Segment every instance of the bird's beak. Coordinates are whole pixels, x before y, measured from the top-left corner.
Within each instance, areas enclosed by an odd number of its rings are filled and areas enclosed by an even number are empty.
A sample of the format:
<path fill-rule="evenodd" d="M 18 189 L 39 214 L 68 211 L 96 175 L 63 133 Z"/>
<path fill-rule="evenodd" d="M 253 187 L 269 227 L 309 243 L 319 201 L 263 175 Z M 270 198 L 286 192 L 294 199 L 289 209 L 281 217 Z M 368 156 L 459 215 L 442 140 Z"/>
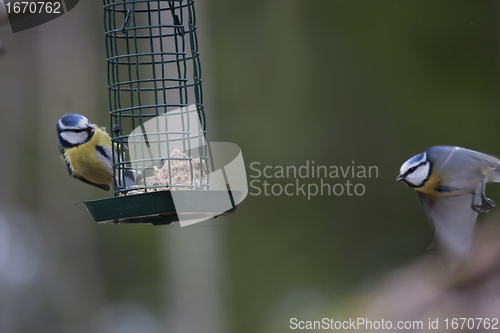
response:
<path fill-rule="evenodd" d="M 404 179 L 404 175 L 401 174 L 397 176 L 396 179 L 398 181 L 402 181 Z"/>

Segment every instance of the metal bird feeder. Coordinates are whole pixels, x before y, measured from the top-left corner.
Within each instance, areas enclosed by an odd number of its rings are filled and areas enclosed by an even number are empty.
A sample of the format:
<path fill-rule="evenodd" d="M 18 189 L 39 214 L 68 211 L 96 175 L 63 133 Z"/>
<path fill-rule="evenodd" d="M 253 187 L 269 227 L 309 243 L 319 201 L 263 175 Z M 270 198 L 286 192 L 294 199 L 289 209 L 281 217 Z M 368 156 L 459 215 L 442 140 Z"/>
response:
<path fill-rule="evenodd" d="M 182 211 L 193 219 L 233 212 L 244 193 L 228 190 L 225 185 L 213 188 L 210 183 L 210 172 L 215 169 L 210 159 L 212 150 L 205 140 L 206 127 L 201 80 L 201 70 L 196 29 L 196 19 L 193 0 L 152 1 L 142 0 L 103 0 L 106 47 L 107 55 L 111 137 L 117 152 L 113 154 L 114 184 L 114 197 L 84 202 L 93 219 L 97 222 L 167 224 L 179 220 L 179 206 L 183 206 Z M 222 209 L 213 203 L 228 196 L 231 204 Z M 126 183 L 126 177 L 132 173 L 135 178 L 135 187 Z M 222 172 L 223 178 L 227 181 L 226 173 Z"/>

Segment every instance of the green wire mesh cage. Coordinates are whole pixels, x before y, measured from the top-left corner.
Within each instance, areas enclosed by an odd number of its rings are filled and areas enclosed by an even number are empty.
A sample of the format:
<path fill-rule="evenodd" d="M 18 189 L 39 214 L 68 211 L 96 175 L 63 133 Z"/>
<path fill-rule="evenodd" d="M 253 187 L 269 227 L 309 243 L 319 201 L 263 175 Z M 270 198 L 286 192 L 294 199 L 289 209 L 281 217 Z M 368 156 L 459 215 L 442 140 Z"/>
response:
<path fill-rule="evenodd" d="M 184 191 L 185 202 L 198 202 L 191 207 L 194 213 L 199 214 L 210 212 L 210 202 L 219 195 L 226 195 L 224 190 L 202 192 L 210 187 L 209 147 L 205 141 L 206 127 L 201 80 L 201 69 L 198 48 L 194 0 L 155 1 L 139 0 L 126 1 L 104 0 L 104 20 L 107 57 L 111 136 L 116 149 L 113 153 L 114 185 L 114 198 L 84 202 L 96 222 L 167 224 L 178 219 L 171 191 Z M 233 212 L 236 206 L 230 192 L 232 207 L 225 212 Z M 190 197 L 202 195 L 196 200 Z"/>
<path fill-rule="evenodd" d="M 111 140 L 117 144 L 119 157 L 114 159 L 115 180 L 115 195 L 125 194 L 131 190 L 125 183 L 127 170 L 130 166 L 130 162 L 126 160 L 124 139 L 140 144 L 145 143 L 145 149 L 134 149 L 129 158 L 143 165 L 144 179 L 153 168 L 146 164 L 153 160 L 157 167 L 163 167 L 162 162 L 167 161 L 169 173 L 167 181 L 170 186 L 180 186 L 172 181 L 171 163 L 175 160 L 188 160 L 192 171 L 192 158 L 182 156 L 172 157 L 169 143 L 173 141 L 182 141 L 184 152 L 194 137 L 200 140 L 205 135 L 205 120 L 202 97 L 201 76 L 195 21 L 194 2 L 190 0 L 184 1 L 119 1 L 104 0 L 104 16 L 108 70 L 108 78 L 111 124 L 115 129 Z M 167 117 L 157 117 L 170 111 L 176 113 L 171 116 L 185 120 L 180 127 L 168 133 L 168 123 L 160 124 L 168 121 Z M 189 107 L 190 103 L 194 104 L 201 128 L 193 133 L 187 126 L 197 126 L 186 122 L 191 118 L 185 113 L 194 112 Z M 146 192 L 164 184 L 143 182 L 137 185 Z M 166 142 L 167 156 L 162 156 L 164 152 L 151 152 L 152 149 L 162 149 L 161 141 Z M 157 127 L 148 133 L 143 124 L 156 117 L 149 126 Z M 207 148 L 199 148 L 205 150 L 200 152 L 201 162 L 206 164 Z M 141 125 L 143 131 L 135 131 L 132 138 L 123 134 L 132 132 Z M 194 188 L 194 177 L 191 177 L 191 184 L 181 184 Z"/>

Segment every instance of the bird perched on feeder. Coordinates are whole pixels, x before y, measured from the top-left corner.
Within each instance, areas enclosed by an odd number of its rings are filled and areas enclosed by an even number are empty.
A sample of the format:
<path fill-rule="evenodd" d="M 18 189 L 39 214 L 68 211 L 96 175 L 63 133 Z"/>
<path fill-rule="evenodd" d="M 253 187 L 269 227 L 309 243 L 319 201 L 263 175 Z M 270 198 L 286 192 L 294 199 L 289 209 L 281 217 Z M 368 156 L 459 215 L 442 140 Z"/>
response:
<path fill-rule="evenodd" d="M 57 123 L 57 130 L 60 152 L 63 157 L 70 175 L 75 178 L 83 182 L 94 186 L 106 191 L 110 191 L 113 180 L 113 155 L 111 138 L 102 127 L 90 123 L 87 118 L 81 115 L 71 113 L 63 116 Z M 135 185 L 134 175 L 130 170 L 126 170 L 123 183 L 128 187 Z M 115 142 L 115 159 L 119 155 L 117 151 L 118 146 Z"/>
<path fill-rule="evenodd" d="M 395 180 L 405 182 L 408 186 L 414 188 L 420 201 L 435 232 L 435 241 L 437 245 L 455 257 L 459 257 L 469 252 L 474 226 L 479 213 L 485 213 L 496 204 L 485 195 L 485 184 L 489 182 L 500 182 L 500 159 L 475 151 L 458 147 L 448 146 L 434 146 L 406 161 L 400 168 L 400 173 Z"/>

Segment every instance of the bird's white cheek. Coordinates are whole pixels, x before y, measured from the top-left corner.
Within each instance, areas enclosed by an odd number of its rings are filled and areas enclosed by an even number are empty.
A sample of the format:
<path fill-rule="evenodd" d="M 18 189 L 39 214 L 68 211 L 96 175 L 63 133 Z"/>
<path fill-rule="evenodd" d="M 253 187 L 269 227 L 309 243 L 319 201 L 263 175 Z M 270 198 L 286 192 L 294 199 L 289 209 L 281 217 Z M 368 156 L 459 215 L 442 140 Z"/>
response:
<path fill-rule="evenodd" d="M 429 163 L 427 163 L 419 167 L 413 172 L 411 174 L 407 175 L 406 180 L 412 184 L 418 187 L 422 186 L 425 181 L 428 177 L 429 175 L 430 167 Z"/>
<path fill-rule="evenodd" d="M 81 144 L 85 143 L 88 137 L 88 133 L 86 132 L 79 132 L 81 133 L 71 132 L 66 131 L 61 133 L 61 137 L 66 141 L 74 145 Z"/>

